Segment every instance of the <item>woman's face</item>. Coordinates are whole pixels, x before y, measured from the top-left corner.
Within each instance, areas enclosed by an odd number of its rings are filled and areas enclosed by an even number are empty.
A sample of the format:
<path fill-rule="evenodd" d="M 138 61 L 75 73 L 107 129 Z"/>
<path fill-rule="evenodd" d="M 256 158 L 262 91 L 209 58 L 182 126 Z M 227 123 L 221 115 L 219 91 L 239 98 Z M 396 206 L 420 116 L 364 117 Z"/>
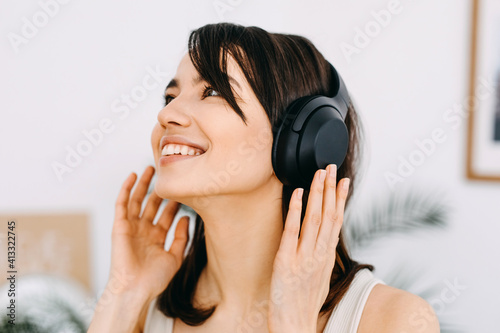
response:
<path fill-rule="evenodd" d="M 247 120 L 247 125 L 218 93 L 210 88 L 206 82 L 198 79 L 198 75 L 187 53 L 181 60 L 174 78 L 167 88 L 168 103 L 158 114 L 158 121 L 153 130 L 151 139 L 157 173 L 155 191 L 162 198 L 172 199 L 191 206 L 207 204 L 210 197 L 249 192 L 271 182 L 279 182 L 273 172 L 271 159 L 272 139 L 271 125 L 265 111 L 259 102 L 234 59 L 229 57 L 227 70 L 235 97 Z M 173 142 L 185 139 L 192 146 L 196 145 L 200 150 L 171 146 L 162 149 L 162 140 L 164 136 L 173 138 Z M 191 156 L 167 157 L 178 149 L 184 154 L 195 153 Z"/>

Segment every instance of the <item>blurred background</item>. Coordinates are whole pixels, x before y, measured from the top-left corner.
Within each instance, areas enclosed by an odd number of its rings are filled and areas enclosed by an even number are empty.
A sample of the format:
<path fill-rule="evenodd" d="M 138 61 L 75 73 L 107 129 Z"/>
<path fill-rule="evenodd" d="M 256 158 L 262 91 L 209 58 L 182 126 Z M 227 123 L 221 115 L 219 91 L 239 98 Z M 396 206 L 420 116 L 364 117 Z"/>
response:
<path fill-rule="evenodd" d="M 55 324 L 75 332 L 84 332 L 109 276 L 114 205 L 120 186 L 131 171 L 141 174 L 146 166 L 154 164 L 149 138 L 163 101 L 162 94 L 186 51 L 189 32 L 205 24 L 224 21 L 259 26 L 271 32 L 299 34 L 309 38 L 343 76 L 365 128 L 365 148 L 360 182 L 346 215 L 345 230 L 355 260 L 375 265 L 374 275 L 393 286 L 418 294 L 429 302 L 438 314 L 443 332 L 498 332 L 497 321 L 500 310 L 499 266 L 500 202 L 500 85 L 500 7 L 497 0 L 449 0 L 293 1 L 204 0 L 135 2 L 127 1 L 86 2 L 77 0 L 42 0 L 35 2 L 14 2 L 2 0 L 0 52 L 1 162 L 0 166 L 1 270 L 8 276 L 7 231 L 16 234 L 16 254 L 17 322 L 24 322 L 27 331 L 36 326 L 56 333 Z M 0 296 L 4 310 L 9 303 L 10 281 L 1 287 Z M 185 213 L 193 215 L 189 207 L 183 207 L 173 224 Z M 1 332 L 9 330 L 4 314 Z M 472 20 L 473 8 L 479 8 L 476 22 Z M 15 229 L 9 229 L 8 221 L 15 221 Z"/>

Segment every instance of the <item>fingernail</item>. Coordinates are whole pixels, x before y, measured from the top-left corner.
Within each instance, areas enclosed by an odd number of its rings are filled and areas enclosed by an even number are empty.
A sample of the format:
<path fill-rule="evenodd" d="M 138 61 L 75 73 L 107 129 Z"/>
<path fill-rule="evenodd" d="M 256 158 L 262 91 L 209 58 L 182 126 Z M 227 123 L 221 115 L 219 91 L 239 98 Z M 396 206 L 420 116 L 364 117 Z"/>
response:
<path fill-rule="evenodd" d="M 335 178 L 336 165 L 334 164 L 330 164 L 328 168 L 328 174 L 330 178 Z"/>
<path fill-rule="evenodd" d="M 326 175 L 326 170 L 320 170 L 319 180 L 322 182 L 324 182 Z"/>
<path fill-rule="evenodd" d="M 303 188 L 299 188 L 297 195 L 299 200 L 301 200 L 303 195 Z"/>
<path fill-rule="evenodd" d="M 343 183 L 343 190 L 346 191 L 348 190 L 350 182 L 350 180 L 351 179 L 347 178 L 346 179 Z"/>

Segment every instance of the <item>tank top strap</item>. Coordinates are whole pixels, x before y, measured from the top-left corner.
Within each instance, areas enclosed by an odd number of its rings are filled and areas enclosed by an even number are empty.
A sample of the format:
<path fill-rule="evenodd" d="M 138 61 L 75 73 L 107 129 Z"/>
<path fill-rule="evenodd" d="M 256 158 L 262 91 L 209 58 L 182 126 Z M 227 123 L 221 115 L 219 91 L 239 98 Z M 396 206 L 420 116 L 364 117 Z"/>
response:
<path fill-rule="evenodd" d="M 370 292 L 376 284 L 380 283 L 386 285 L 383 281 L 375 277 L 369 269 L 365 268 L 357 272 L 347 291 L 330 316 L 324 329 L 323 333 L 335 333 L 339 332 L 348 333 L 356 333 L 358 328 L 362 313 Z M 144 333 L 155 333 L 159 332 L 166 333 L 172 333 L 174 321 L 173 318 L 166 316 L 156 308 L 157 297 L 150 302 L 147 315 L 144 329 Z"/>
<path fill-rule="evenodd" d="M 337 332 L 350 333 L 356 333 L 360 322 L 361 316 L 369 295 L 374 286 L 379 283 L 386 285 L 383 281 L 375 277 L 371 271 L 367 268 L 363 268 L 357 272 L 347 291 L 330 316 L 323 333 L 333 333 Z"/>

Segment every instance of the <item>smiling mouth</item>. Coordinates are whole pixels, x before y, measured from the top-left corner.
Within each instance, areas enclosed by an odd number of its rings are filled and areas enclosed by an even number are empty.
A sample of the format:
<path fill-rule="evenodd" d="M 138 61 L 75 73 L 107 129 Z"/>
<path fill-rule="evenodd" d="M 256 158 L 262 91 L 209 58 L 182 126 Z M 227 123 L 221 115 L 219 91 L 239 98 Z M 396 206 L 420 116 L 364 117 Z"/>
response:
<path fill-rule="evenodd" d="M 160 156 L 159 161 L 159 166 L 162 167 L 170 165 L 172 163 L 179 163 L 182 161 L 192 159 L 200 156 L 204 154 L 194 155 L 184 155 L 180 153 L 173 153 L 175 154 L 164 155 Z"/>
<path fill-rule="evenodd" d="M 161 155 L 161 157 L 163 157 L 178 156 L 195 157 L 202 155 L 203 154 L 199 153 L 192 155 L 188 154 L 174 153 L 175 154 Z"/>
<path fill-rule="evenodd" d="M 194 147 L 186 145 L 179 144 L 175 144 L 169 143 L 171 144 L 166 144 L 163 148 L 161 152 L 161 156 L 197 156 L 201 155 L 205 153 L 205 151 L 196 147 Z"/>

